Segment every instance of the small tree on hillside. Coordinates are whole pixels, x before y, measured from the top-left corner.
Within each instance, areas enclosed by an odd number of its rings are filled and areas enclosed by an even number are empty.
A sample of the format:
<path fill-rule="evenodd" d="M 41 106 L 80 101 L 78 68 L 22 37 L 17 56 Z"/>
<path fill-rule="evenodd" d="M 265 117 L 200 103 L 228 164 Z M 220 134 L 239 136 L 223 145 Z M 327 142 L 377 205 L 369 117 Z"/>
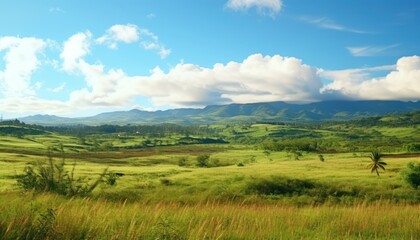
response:
<path fill-rule="evenodd" d="M 371 173 L 376 172 L 377 176 L 379 176 L 379 169 L 381 169 L 385 171 L 385 167 L 384 166 L 388 164 L 382 161 L 381 162 L 382 154 L 378 151 L 372 151 L 370 157 L 370 158 L 372 161 L 372 163 L 368 165 L 368 168 L 371 169 Z"/>

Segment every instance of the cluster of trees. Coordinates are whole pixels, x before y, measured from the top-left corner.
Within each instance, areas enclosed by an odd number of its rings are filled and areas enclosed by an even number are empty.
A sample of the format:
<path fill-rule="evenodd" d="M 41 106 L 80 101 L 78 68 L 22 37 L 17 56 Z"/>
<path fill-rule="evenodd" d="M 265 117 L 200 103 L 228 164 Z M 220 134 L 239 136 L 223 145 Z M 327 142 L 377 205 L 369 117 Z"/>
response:
<path fill-rule="evenodd" d="M 292 150 L 311 152 L 323 150 L 321 145 L 319 141 L 312 139 L 305 138 L 303 139 L 290 139 L 282 140 L 270 139 L 266 140 L 260 144 L 260 147 L 265 150 L 274 151 L 294 151 Z"/>
<path fill-rule="evenodd" d="M 408 152 L 420 152 L 420 143 L 411 143 L 404 145 L 404 149 Z"/>
<path fill-rule="evenodd" d="M 81 136 L 91 135 L 96 134 L 111 134 L 118 133 L 135 134 L 139 134 L 143 136 L 156 137 L 162 137 L 174 134 L 187 135 L 211 136 L 215 135 L 216 131 L 208 126 L 200 126 L 194 125 L 188 126 L 184 126 L 173 124 L 159 124 L 157 125 L 126 125 L 122 126 L 118 125 L 111 125 L 89 126 L 82 125 L 74 126 L 45 127 L 43 128 L 48 130 L 65 134 Z"/>

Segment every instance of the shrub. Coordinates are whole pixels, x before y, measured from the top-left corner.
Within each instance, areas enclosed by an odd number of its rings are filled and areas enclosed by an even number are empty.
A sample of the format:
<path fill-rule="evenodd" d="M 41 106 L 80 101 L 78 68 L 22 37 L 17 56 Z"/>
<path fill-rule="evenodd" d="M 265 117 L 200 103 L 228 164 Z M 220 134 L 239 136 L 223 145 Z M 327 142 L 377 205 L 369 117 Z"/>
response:
<path fill-rule="evenodd" d="M 197 156 L 197 166 L 200 167 L 209 167 L 209 163 L 210 155 L 206 154 L 201 155 Z"/>
<path fill-rule="evenodd" d="M 244 191 L 249 194 L 272 195 L 284 195 L 296 193 L 301 194 L 305 193 L 309 189 L 311 189 L 316 187 L 314 183 L 308 180 L 292 179 L 281 177 L 271 177 L 271 179 L 256 179 L 248 183 Z"/>
<path fill-rule="evenodd" d="M 178 161 L 178 166 L 183 167 L 183 166 L 187 166 L 187 158 L 185 157 L 181 157 Z"/>
<path fill-rule="evenodd" d="M 110 172 L 106 174 L 105 173 L 105 177 L 104 182 L 109 185 L 112 186 L 116 185 L 117 179 L 124 175 L 123 173 L 115 172 Z"/>
<path fill-rule="evenodd" d="M 40 161 L 33 165 L 26 166 L 23 174 L 17 176 L 17 182 L 24 190 L 34 190 L 38 192 L 53 192 L 62 195 L 69 196 L 86 195 L 90 193 L 102 182 L 106 182 L 111 185 L 115 184 L 118 175 L 114 173 L 108 174 L 106 168 L 98 178 L 92 182 L 88 179 L 84 177 L 74 178 L 74 174 L 76 166 L 76 161 L 74 161 L 71 172 L 65 170 L 65 165 L 66 167 L 64 152 L 61 145 L 62 160 L 58 162 L 53 158 L 51 148 L 48 151 L 48 161 Z M 106 181 L 103 180 L 107 177 Z"/>
<path fill-rule="evenodd" d="M 347 201 L 361 194 L 360 189 L 352 187 L 350 188 L 345 188 L 331 184 L 321 183 L 306 179 L 295 179 L 277 176 L 273 176 L 270 178 L 254 179 L 246 184 L 244 190 L 245 194 L 254 194 L 278 197 L 290 197 L 294 198 L 297 196 L 304 196 L 309 197 L 311 204 L 319 203 L 323 203 L 327 201 L 340 201 L 344 200 Z"/>
<path fill-rule="evenodd" d="M 402 179 L 415 189 L 418 189 L 420 185 L 420 163 L 415 163 L 412 162 L 408 163 L 406 168 L 401 172 Z"/>

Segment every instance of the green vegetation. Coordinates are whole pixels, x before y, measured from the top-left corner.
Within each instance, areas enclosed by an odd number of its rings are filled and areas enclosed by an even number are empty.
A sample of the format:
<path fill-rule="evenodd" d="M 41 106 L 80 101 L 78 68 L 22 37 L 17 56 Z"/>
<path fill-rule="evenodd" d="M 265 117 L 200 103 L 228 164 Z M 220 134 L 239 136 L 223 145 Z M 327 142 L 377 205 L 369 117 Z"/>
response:
<path fill-rule="evenodd" d="M 5 239 L 419 239 L 420 169 L 419 154 L 411 150 L 420 140 L 419 129 L 411 120 L 416 114 L 341 122 L 329 122 L 306 124 L 291 123 L 271 124 L 264 123 L 191 126 L 180 126 L 168 124 L 151 126 L 105 126 L 43 127 L 25 124 L 17 121 L 0 123 L 0 238 Z M 368 163 L 372 172 L 377 174 L 384 169 L 385 161 L 387 170 L 378 177 L 365 170 Z M 18 129 L 19 134 L 14 134 L 13 128 Z"/>
<path fill-rule="evenodd" d="M 219 203 L 210 201 L 190 205 L 175 203 L 164 203 L 148 204 L 144 202 L 111 202 L 103 199 L 79 198 L 69 200 L 56 195 L 44 194 L 35 196 L 21 195 L 14 193 L 0 194 L 0 212 L 0 235 L 5 239 L 46 239 L 46 235 L 51 239 L 417 239 L 420 234 L 418 223 L 419 215 L 418 206 L 385 202 L 378 202 L 371 204 L 360 204 L 349 206 L 330 206 L 326 205 L 302 207 L 279 204 L 242 204 L 238 202 Z M 13 210 L 20 214 L 14 214 Z"/>
<path fill-rule="evenodd" d="M 418 189 L 420 185 L 420 162 L 414 163 L 415 162 L 412 162 L 408 163 L 406 168 L 401 172 L 402 178 L 411 186 L 415 189 Z"/>

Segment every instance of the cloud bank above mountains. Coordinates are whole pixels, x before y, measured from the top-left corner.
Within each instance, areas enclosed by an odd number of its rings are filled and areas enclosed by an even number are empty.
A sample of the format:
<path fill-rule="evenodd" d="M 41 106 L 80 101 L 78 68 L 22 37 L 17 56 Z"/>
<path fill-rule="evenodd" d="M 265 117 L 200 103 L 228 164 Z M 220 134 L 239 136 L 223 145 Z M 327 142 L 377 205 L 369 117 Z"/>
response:
<path fill-rule="evenodd" d="M 0 62 L 0 107 L 1 111 L 56 114 L 61 115 L 93 108 L 128 108 L 137 104 L 135 99 L 148 98 L 155 109 L 163 106 L 178 107 L 201 107 L 212 104 L 221 104 L 276 101 L 299 102 L 309 102 L 336 99 L 345 99 L 418 100 L 420 96 L 420 56 L 401 57 L 395 64 L 370 68 L 335 70 L 324 69 L 320 66 L 309 66 L 301 59 L 279 55 L 265 56 L 259 53 L 251 55 L 238 62 L 217 63 L 210 67 L 205 67 L 190 63 L 181 62 L 165 72 L 158 66 L 151 70 L 149 75 L 128 75 L 124 69 L 107 66 L 100 62 L 89 62 L 88 56 L 95 54 L 93 47 L 103 47 L 112 51 L 117 51 L 120 44 L 136 44 L 142 49 L 154 52 L 163 59 L 171 54 L 171 50 L 163 45 L 155 34 L 149 30 L 140 28 L 132 24 L 110 26 L 102 36 L 96 37 L 89 31 L 76 33 L 62 43 L 49 39 L 10 37 L 0 37 L 0 56 L 4 56 Z M 67 89 L 69 93 L 65 100 L 45 98 L 38 91 L 43 88 L 42 84 L 33 80 L 32 75 L 55 62 L 53 70 L 70 78 L 82 77 L 84 86 L 76 87 L 69 82 L 56 82 L 55 92 Z M 253 1 L 230 1 L 233 6 L 244 7 L 252 6 Z M 51 60 L 46 51 L 58 51 L 59 58 Z M 385 72 L 382 77 L 377 77 L 377 72 Z M 267 1 L 267 4 L 275 4 L 277 1 Z"/>

